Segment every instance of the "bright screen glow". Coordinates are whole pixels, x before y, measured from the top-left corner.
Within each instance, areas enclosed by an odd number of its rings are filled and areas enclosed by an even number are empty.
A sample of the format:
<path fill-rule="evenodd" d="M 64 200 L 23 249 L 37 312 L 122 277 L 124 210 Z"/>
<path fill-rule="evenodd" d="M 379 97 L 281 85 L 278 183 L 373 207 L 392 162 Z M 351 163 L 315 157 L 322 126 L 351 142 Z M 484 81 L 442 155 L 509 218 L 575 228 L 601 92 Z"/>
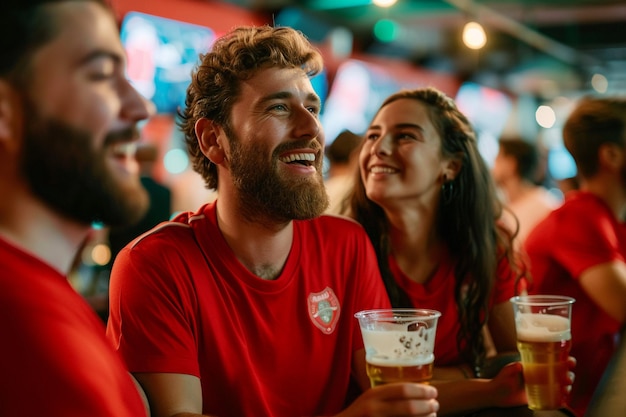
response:
<path fill-rule="evenodd" d="M 387 97 L 403 88 L 416 88 L 420 86 L 418 79 L 413 83 L 404 82 L 395 78 L 391 72 L 384 66 L 354 59 L 350 59 L 342 63 L 338 68 L 327 98 L 322 121 L 326 135 L 326 145 L 330 144 L 342 130 L 348 129 L 357 134 L 364 133 L 380 105 Z"/>
<path fill-rule="evenodd" d="M 548 169 L 551 177 L 558 181 L 576 176 L 577 172 L 576 164 L 571 155 L 564 146 L 551 148 L 548 155 Z"/>
<path fill-rule="evenodd" d="M 199 54 L 208 52 L 215 38 L 214 32 L 206 27 L 136 12 L 129 12 L 125 16 L 121 26 L 120 36 L 128 57 L 128 77 L 136 89 L 155 104 L 158 113 L 175 113 L 178 108 L 183 106 L 187 87 L 190 83 L 192 70 L 199 61 Z"/>
<path fill-rule="evenodd" d="M 498 151 L 498 141 L 503 131 L 512 110 L 513 104 L 511 99 L 504 93 L 495 89 L 484 86 L 475 83 L 467 82 L 460 87 L 455 100 L 459 109 L 471 122 L 477 136 L 479 149 L 486 162 L 491 165 Z"/>

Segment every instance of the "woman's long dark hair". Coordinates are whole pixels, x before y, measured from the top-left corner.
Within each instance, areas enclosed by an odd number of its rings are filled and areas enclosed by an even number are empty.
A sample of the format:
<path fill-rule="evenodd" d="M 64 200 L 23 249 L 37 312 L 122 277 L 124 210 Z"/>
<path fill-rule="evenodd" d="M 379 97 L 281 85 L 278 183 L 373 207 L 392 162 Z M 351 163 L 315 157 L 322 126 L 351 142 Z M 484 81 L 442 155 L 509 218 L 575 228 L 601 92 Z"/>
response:
<path fill-rule="evenodd" d="M 447 157 L 461 157 L 462 165 L 459 175 L 442 190 L 436 222 L 436 231 L 447 247 L 452 258 L 456 261 L 455 276 L 455 299 L 458 307 L 461 330 L 457 337 L 457 347 L 465 359 L 472 364 L 478 376 L 487 354 L 481 329 L 488 319 L 490 297 L 496 277 L 497 265 L 504 255 L 508 258 L 512 268 L 516 267 L 512 246 L 513 234 L 498 225 L 502 210 L 488 169 L 478 150 L 476 138 L 468 120 L 457 108 L 453 100 L 433 87 L 414 90 L 402 91 L 392 95 L 383 102 L 381 108 L 399 99 L 412 99 L 422 102 L 427 108 L 430 119 L 442 139 L 442 156 Z M 381 207 L 367 198 L 360 176 L 353 191 L 346 201 L 344 207 L 349 215 L 361 223 L 367 232 L 375 249 L 384 283 L 394 307 L 412 307 L 411 300 L 396 282 L 391 273 L 388 259 L 391 252 L 388 221 Z"/>

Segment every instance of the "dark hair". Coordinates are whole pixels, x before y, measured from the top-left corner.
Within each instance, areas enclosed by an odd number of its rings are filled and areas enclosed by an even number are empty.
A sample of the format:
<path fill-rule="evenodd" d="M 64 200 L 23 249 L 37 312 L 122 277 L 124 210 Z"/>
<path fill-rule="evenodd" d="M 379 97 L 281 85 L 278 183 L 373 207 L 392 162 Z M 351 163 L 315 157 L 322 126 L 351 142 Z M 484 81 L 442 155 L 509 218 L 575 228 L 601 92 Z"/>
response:
<path fill-rule="evenodd" d="M 331 163 L 347 164 L 349 161 L 352 153 L 356 151 L 361 143 L 362 137 L 349 130 L 343 130 L 327 148 L 326 146 L 325 153 Z"/>
<path fill-rule="evenodd" d="M 580 176 L 587 178 L 597 173 L 599 161 L 598 156 L 599 149 L 603 144 L 610 143 L 624 147 L 626 143 L 626 98 L 598 98 L 586 97 L 581 100 L 567 119 L 563 129 L 563 137 L 565 146 L 575 160 Z"/>
<path fill-rule="evenodd" d="M 455 298 L 458 308 L 461 330 L 457 337 L 457 344 L 461 353 L 479 371 L 486 357 L 482 327 L 488 319 L 489 300 L 495 282 L 498 263 L 507 255 L 513 269 L 514 265 L 511 233 L 497 224 L 502 211 L 502 206 L 497 197 L 490 173 L 478 149 L 475 135 L 468 120 L 457 108 L 453 100 L 433 87 L 394 93 L 384 101 L 381 108 L 399 99 L 412 99 L 422 102 L 427 108 L 430 119 L 442 139 L 442 153 L 444 157 L 461 157 L 462 166 L 458 176 L 452 181 L 449 198 L 442 197 L 439 205 L 436 227 L 437 232 L 446 244 L 453 259 L 457 261 L 455 272 Z M 394 307 L 411 307 L 411 302 L 408 296 L 397 284 L 390 271 L 388 260 L 391 251 L 388 222 L 381 207 L 367 198 L 363 183 L 359 178 L 349 200 L 349 214 L 364 226 L 374 246 L 383 278 Z"/>
<path fill-rule="evenodd" d="M 184 111 L 179 112 L 180 120 L 178 124 L 184 134 L 186 145 L 195 170 L 201 174 L 208 188 L 217 189 L 217 169 L 201 151 L 195 133 L 195 122 L 200 118 L 207 118 L 229 129 L 230 113 L 233 105 L 239 97 L 242 81 L 252 78 L 259 70 L 269 67 L 290 68 L 302 68 L 308 76 L 314 76 L 323 69 L 322 55 L 314 48 L 301 32 L 287 27 L 271 27 L 266 25 L 258 27 L 239 27 L 219 39 L 214 43 L 212 51 L 202 56 L 200 65 L 192 75 L 192 80 L 187 92 Z"/>
<path fill-rule="evenodd" d="M 529 142 L 519 138 L 502 138 L 499 142 L 500 149 L 505 155 L 513 157 L 516 161 L 517 165 L 517 174 L 525 180 L 535 183 L 537 180 L 537 171 L 539 164 L 539 153 L 536 145 L 529 143 Z"/>
<path fill-rule="evenodd" d="M 54 10 L 48 6 L 66 2 L 70 0 L 2 0 L 0 7 L 0 76 L 19 86 L 24 86 L 30 70 L 30 61 L 34 53 L 41 47 L 53 39 L 60 29 L 62 23 L 57 21 Z M 107 2 L 103 0 L 72 0 L 70 1 L 89 1 L 108 6 Z"/>

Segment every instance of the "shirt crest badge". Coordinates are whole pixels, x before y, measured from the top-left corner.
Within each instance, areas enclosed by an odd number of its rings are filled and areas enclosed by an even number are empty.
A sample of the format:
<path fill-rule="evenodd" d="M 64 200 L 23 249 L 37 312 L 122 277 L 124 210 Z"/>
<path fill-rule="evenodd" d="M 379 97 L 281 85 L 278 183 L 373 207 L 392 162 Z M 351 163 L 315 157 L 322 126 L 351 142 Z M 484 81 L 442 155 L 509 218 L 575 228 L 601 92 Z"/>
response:
<path fill-rule="evenodd" d="M 331 334 L 335 330 L 341 311 L 338 298 L 330 287 L 326 287 L 323 291 L 309 294 L 307 301 L 308 303 L 308 310 L 310 318 L 314 325 L 326 334 Z"/>

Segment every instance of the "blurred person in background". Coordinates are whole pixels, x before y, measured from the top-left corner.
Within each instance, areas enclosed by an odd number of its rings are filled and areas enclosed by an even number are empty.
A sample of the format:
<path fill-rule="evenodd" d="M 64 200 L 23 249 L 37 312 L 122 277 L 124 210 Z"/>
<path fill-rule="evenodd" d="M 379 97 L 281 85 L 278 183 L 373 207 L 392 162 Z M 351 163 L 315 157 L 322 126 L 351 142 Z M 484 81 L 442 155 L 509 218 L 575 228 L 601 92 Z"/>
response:
<path fill-rule="evenodd" d="M 125 53 L 121 43 L 115 18 L 109 6 L 99 0 L 4 0 L 0 6 L 0 193 L 0 320 L 3 335 L 0 347 L 0 416 L 135 417 L 148 414 L 141 396 L 123 363 L 105 336 L 103 324 L 85 301 L 70 285 L 66 277 L 94 221 L 116 226 L 137 220 L 146 210 L 147 200 L 132 153 L 137 136 L 136 123 L 149 115 L 146 103 L 125 78 Z"/>
<path fill-rule="evenodd" d="M 489 170 L 479 152 L 475 135 L 466 116 L 459 111 L 453 100 L 435 88 L 399 91 L 385 100 L 365 133 L 360 153 L 357 185 L 351 195 L 346 213 L 364 226 L 374 246 L 383 279 L 393 306 L 397 308 L 427 308 L 443 312 L 438 322 L 435 343 L 435 366 L 432 384 L 439 389 L 440 415 L 466 415 L 490 409 L 508 408 L 497 412 L 508 415 L 529 415 L 516 341 L 514 315 L 509 299 L 516 294 L 516 285 L 524 279 L 524 269 L 513 247 L 512 232 L 498 222 L 502 209 Z"/>
<path fill-rule="evenodd" d="M 109 231 L 109 241 L 111 248 L 112 260 L 127 243 L 143 233 L 146 232 L 158 224 L 169 219 L 172 214 L 172 193 L 169 187 L 155 179 L 153 169 L 155 163 L 158 159 L 158 148 L 154 143 L 140 142 L 137 146 L 135 158 L 139 164 L 139 171 L 141 175 L 141 183 L 148 193 L 149 202 L 148 209 L 138 222 L 125 226 L 112 227 Z"/>
<path fill-rule="evenodd" d="M 325 148 L 325 153 L 329 163 L 328 176 L 325 182 L 326 190 L 329 197 L 329 206 L 326 212 L 336 214 L 340 212 L 340 205 L 345 197 L 352 189 L 354 185 L 354 180 L 353 171 L 358 158 L 358 148 L 361 143 L 361 136 L 354 133 L 349 130 L 343 130 L 330 145 Z"/>
<path fill-rule="evenodd" d="M 155 164 L 158 159 L 158 149 L 156 145 L 151 143 L 144 142 L 137 145 L 136 155 L 136 159 L 140 166 L 141 182 L 148 194 L 149 198 L 149 205 L 148 209 L 138 222 L 133 223 L 129 225 L 113 227 L 109 230 L 108 236 L 112 255 L 111 262 L 122 248 L 132 240 L 162 222 L 168 220 L 172 214 L 172 194 L 169 187 L 155 179 L 153 169 Z"/>
<path fill-rule="evenodd" d="M 564 196 L 570 191 L 575 190 L 579 190 L 580 186 L 577 176 L 572 176 L 570 177 L 563 178 L 557 181 L 557 185 L 560 191 Z"/>
<path fill-rule="evenodd" d="M 538 184 L 540 169 L 540 153 L 537 145 L 520 138 L 502 138 L 499 142 L 499 151 L 494 161 L 491 173 L 501 195 L 505 208 L 503 212 L 502 219 L 511 230 L 517 230 L 515 241 L 517 245 L 521 245 L 532 228 L 549 213 L 560 205 L 560 200 L 551 193 L 544 186 Z"/>
<path fill-rule="evenodd" d="M 79 272 L 82 276 L 82 280 L 87 280 L 86 289 L 83 294 L 105 324 L 108 319 L 108 303 L 109 297 L 108 292 L 110 271 L 114 260 L 121 249 L 132 240 L 161 222 L 169 219 L 172 213 L 172 194 L 170 188 L 155 179 L 153 169 L 158 159 L 158 149 L 155 144 L 147 142 L 138 142 L 135 154 L 135 158 L 139 164 L 141 184 L 148 194 L 149 202 L 148 210 L 138 221 L 130 224 L 114 226 L 104 230 L 103 243 L 107 242 L 110 249 L 110 261 L 104 265 L 79 265 Z"/>
<path fill-rule="evenodd" d="M 220 417 L 369 416 L 434 416 L 438 406 L 434 388 L 418 384 L 393 384 L 369 389 L 363 344 L 355 312 L 365 309 L 390 306 L 370 243 L 361 227 L 349 219 L 322 215 L 328 204 L 322 174 L 324 135 L 319 117 L 321 103 L 309 79 L 323 68 L 322 56 L 301 33 L 288 27 L 238 27 L 216 41 L 193 75 L 180 123 L 195 170 L 202 175 L 208 188 L 218 190 L 217 199 L 193 212 L 184 212 L 127 245 L 118 255 L 112 271 L 108 334 L 145 390 L 154 417 L 211 415 Z M 355 382 L 364 393 L 350 403 Z"/>
<path fill-rule="evenodd" d="M 536 226 L 524 243 L 529 259 L 529 266 L 533 281 L 531 288 L 534 293 L 567 295 L 576 299 L 572 315 L 572 355 L 577 358 L 576 376 L 571 395 L 572 405 L 579 415 L 583 416 L 593 393 L 617 346 L 617 334 L 626 321 L 626 229 L 623 224 L 626 213 L 626 98 L 583 98 L 575 107 L 563 127 L 564 144 L 576 163 L 578 173 L 579 189 L 567 193 L 563 205 Z"/>

